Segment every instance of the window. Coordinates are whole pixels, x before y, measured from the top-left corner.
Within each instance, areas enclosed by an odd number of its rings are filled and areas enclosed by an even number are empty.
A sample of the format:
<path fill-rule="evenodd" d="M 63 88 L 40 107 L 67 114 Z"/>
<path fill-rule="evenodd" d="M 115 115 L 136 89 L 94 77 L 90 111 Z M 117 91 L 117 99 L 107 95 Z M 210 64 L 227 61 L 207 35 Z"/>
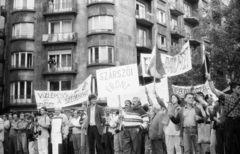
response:
<path fill-rule="evenodd" d="M 185 3 L 184 4 L 184 16 L 189 17 L 191 16 L 191 6 Z"/>
<path fill-rule="evenodd" d="M 11 67 L 14 68 L 32 68 L 33 66 L 33 54 L 30 52 L 18 52 L 20 53 L 15 53 L 11 54 Z"/>
<path fill-rule="evenodd" d="M 113 2 L 113 0 L 88 0 L 89 5 L 90 4 L 96 2 Z"/>
<path fill-rule="evenodd" d="M 89 33 L 94 32 L 113 32 L 113 17 L 111 16 L 93 16 L 95 17 L 90 17 L 88 21 L 88 27 Z"/>
<path fill-rule="evenodd" d="M 49 51 L 48 56 L 48 70 L 51 71 L 72 71 L 72 54 L 71 50 L 61 50 L 57 51 Z M 52 61 L 54 60 L 55 62 Z"/>
<path fill-rule="evenodd" d="M 34 4 L 35 0 L 14 0 L 13 8 L 14 10 L 29 9 L 34 9 Z"/>
<path fill-rule="evenodd" d="M 178 23 L 177 19 L 173 18 L 171 18 L 171 30 L 176 31 L 177 31 L 178 27 Z"/>
<path fill-rule="evenodd" d="M 48 90 L 51 91 L 60 91 L 71 90 L 71 81 L 48 81 Z"/>
<path fill-rule="evenodd" d="M 158 43 L 158 48 L 162 49 L 166 49 L 166 37 L 162 35 L 158 35 L 158 41 L 157 39 Z"/>
<path fill-rule="evenodd" d="M 61 21 L 50 21 L 48 25 L 49 26 L 49 30 L 48 32 L 49 34 L 64 33 L 68 33 L 72 32 L 72 24 L 71 20 L 65 20 Z"/>
<path fill-rule="evenodd" d="M 113 63 L 114 61 L 113 47 L 105 46 L 101 46 L 97 47 L 91 47 L 87 50 L 89 50 L 89 61 L 88 59 L 89 64 L 106 63 Z"/>
<path fill-rule="evenodd" d="M 148 45 L 147 44 L 147 31 L 143 29 L 139 28 L 137 28 L 137 45 L 144 46 Z"/>
<path fill-rule="evenodd" d="M 17 23 L 19 24 L 14 24 L 12 28 L 12 37 L 15 38 L 33 38 L 34 34 L 34 24 L 32 23 Z"/>
<path fill-rule="evenodd" d="M 73 3 L 71 2 L 74 0 L 53 0 L 53 4 L 54 8 L 53 6 L 54 12 L 68 11 L 71 11 L 73 7 Z"/>
<path fill-rule="evenodd" d="M 139 2 L 136 2 L 136 17 L 139 18 L 145 18 L 146 16 L 146 9 L 145 5 Z"/>
<path fill-rule="evenodd" d="M 18 81 L 16 82 L 12 82 L 10 86 L 11 88 L 11 103 L 29 103 L 31 102 L 32 94 L 32 81 Z"/>
<path fill-rule="evenodd" d="M 163 11 L 158 9 L 157 12 L 157 19 L 158 23 L 162 24 L 166 24 L 166 13 Z"/>

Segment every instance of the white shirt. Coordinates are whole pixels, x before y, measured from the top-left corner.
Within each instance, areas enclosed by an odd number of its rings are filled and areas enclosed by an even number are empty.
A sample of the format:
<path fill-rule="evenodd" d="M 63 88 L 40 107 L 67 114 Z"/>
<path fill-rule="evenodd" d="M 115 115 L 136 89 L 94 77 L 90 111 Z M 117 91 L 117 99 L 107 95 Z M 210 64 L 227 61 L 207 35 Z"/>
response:
<path fill-rule="evenodd" d="M 96 125 L 95 119 L 95 115 L 96 105 L 92 106 L 90 108 L 90 126 L 92 126 Z"/>

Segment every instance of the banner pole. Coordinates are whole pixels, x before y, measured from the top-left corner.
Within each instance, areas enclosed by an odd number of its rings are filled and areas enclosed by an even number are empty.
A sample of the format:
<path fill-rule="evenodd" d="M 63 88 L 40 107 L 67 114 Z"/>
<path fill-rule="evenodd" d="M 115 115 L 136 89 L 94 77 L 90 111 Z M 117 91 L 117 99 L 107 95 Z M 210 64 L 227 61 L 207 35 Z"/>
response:
<path fill-rule="evenodd" d="M 119 116 L 122 117 L 122 111 L 121 102 L 120 95 L 118 95 L 119 107 Z M 121 130 L 122 124 L 122 119 L 120 117 L 119 130 Z"/>

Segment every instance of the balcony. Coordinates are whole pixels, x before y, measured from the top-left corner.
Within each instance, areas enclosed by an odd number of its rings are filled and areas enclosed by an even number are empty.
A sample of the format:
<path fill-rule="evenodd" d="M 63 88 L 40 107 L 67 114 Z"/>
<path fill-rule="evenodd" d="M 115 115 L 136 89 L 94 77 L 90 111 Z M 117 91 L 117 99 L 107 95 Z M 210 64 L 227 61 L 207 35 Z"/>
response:
<path fill-rule="evenodd" d="M 46 4 L 43 8 L 43 16 L 49 16 L 62 14 L 66 15 L 67 14 L 71 14 L 76 15 L 78 13 L 77 8 L 77 2 L 74 0 L 69 1 L 71 0 L 68 1 L 70 2 L 62 3 L 56 3 L 50 2 Z"/>
<path fill-rule="evenodd" d="M 29 40 L 34 41 L 34 36 L 32 35 L 25 34 L 27 35 L 18 35 L 12 36 L 12 37 L 11 41 L 22 40 Z"/>
<path fill-rule="evenodd" d="M 194 27 L 197 27 L 195 26 L 199 25 L 199 13 L 195 11 L 190 11 L 192 12 L 185 12 L 184 17 L 184 21 L 188 23 Z"/>
<path fill-rule="evenodd" d="M 58 63 L 55 65 L 53 65 L 50 67 L 49 63 L 47 68 L 44 68 L 43 73 L 43 75 L 52 75 L 67 74 L 71 74 L 76 75 L 77 73 L 78 64 L 76 63 L 75 63 L 71 66 L 72 65 L 66 66 L 69 64 L 65 63 Z"/>
<path fill-rule="evenodd" d="M 182 32 L 178 26 L 171 26 L 171 37 L 178 40 L 179 39 L 184 38 L 184 35 L 183 30 Z"/>
<path fill-rule="evenodd" d="M 7 12 L 6 7 L 7 6 L 3 5 L 1 6 L 0 7 L 0 15 L 6 17 Z"/>
<path fill-rule="evenodd" d="M 191 46 L 195 48 L 201 45 L 201 41 L 195 36 L 194 36 L 192 32 L 187 31 L 183 32 L 185 33 L 185 41 L 189 41 L 190 45 Z"/>
<path fill-rule="evenodd" d="M 138 23 L 142 25 L 150 27 L 153 26 L 153 15 L 149 12 L 136 10 L 136 19 L 137 23 Z"/>
<path fill-rule="evenodd" d="M 114 29 L 96 29 L 92 30 L 89 30 L 87 36 L 95 35 L 102 34 L 111 35 L 115 35 L 114 31 L 112 30 Z"/>
<path fill-rule="evenodd" d="M 115 66 L 116 65 L 112 59 L 108 59 L 110 60 L 100 60 L 88 61 L 87 65 L 88 67 L 93 66 L 97 66 L 101 65 L 102 66 Z"/>
<path fill-rule="evenodd" d="M 183 8 L 179 5 L 181 4 L 177 4 L 176 2 L 172 2 L 171 4 L 170 2 L 170 10 L 171 14 L 176 16 L 180 16 L 184 14 L 183 12 Z"/>
<path fill-rule="evenodd" d="M 151 53 L 152 49 L 152 41 L 149 39 L 144 38 L 140 37 L 137 37 L 137 40 L 136 45 L 138 50 L 142 52 L 149 53 Z"/>
<path fill-rule="evenodd" d="M 86 6 L 89 6 L 99 4 L 110 4 L 114 5 L 114 0 L 88 0 L 88 5 Z"/>
<path fill-rule="evenodd" d="M 4 29 L 0 29 L 0 39 L 4 39 L 5 37 L 5 29 L 3 28 Z"/>
<path fill-rule="evenodd" d="M 28 65 L 23 64 L 25 65 L 11 65 L 11 70 L 33 70 L 34 69 L 32 64 L 26 64 Z"/>
<path fill-rule="evenodd" d="M 73 32 L 67 32 L 69 33 L 64 33 L 48 34 L 43 34 L 42 40 L 42 44 L 44 45 L 53 44 L 66 44 L 71 43 L 76 44 L 77 42 L 77 33 Z"/>
<path fill-rule="evenodd" d="M 27 104 L 31 104 L 33 99 L 33 95 L 11 95 L 10 98 L 10 104 L 13 105 L 18 105 Z"/>

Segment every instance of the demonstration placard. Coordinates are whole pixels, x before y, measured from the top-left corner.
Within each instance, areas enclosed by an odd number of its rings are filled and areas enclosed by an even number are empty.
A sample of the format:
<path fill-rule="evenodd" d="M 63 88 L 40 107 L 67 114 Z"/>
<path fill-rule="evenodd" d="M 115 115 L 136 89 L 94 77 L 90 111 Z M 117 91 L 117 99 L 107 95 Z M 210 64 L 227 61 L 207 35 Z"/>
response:
<path fill-rule="evenodd" d="M 35 90 L 35 95 L 37 107 L 40 108 L 43 106 L 47 107 L 48 108 L 53 108 L 57 106 L 65 107 L 68 106 L 76 105 L 88 100 L 88 96 L 91 92 L 91 80 L 92 76 L 90 75 L 84 82 L 79 85 L 77 89 L 73 90 L 61 91 L 41 91 Z"/>
<path fill-rule="evenodd" d="M 139 86 L 139 90 L 135 91 L 135 93 L 128 94 L 124 94 L 120 95 L 121 106 L 123 107 L 125 106 L 124 103 L 127 99 L 128 100 L 132 101 L 132 98 L 135 97 L 139 97 L 142 105 L 147 104 L 149 103 L 147 97 L 146 93 L 145 92 L 145 88 L 147 88 L 147 90 L 152 101 L 154 105 L 160 107 L 157 102 L 156 97 L 153 93 L 154 87 L 154 83 L 153 83 L 143 86 Z M 160 83 L 156 83 L 155 86 L 156 87 L 156 91 L 159 96 L 164 102 L 167 107 L 167 102 L 169 101 L 169 97 L 168 82 L 167 78 L 162 78 Z M 115 108 L 116 106 L 116 109 L 119 105 L 118 104 L 119 98 L 116 96 L 111 96 L 107 97 L 107 106 Z"/>
<path fill-rule="evenodd" d="M 184 73 L 187 72 L 192 69 L 191 52 L 189 42 L 187 42 L 182 48 L 180 53 L 174 56 L 170 56 L 165 54 L 160 54 L 160 58 L 162 59 L 163 67 L 166 74 L 165 73 L 164 77 L 167 77 L 179 75 Z M 147 72 L 147 68 L 149 64 L 149 62 L 151 58 L 151 54 L 141 54 L 141 60 L 142 70 L 143 76 L 148 76 Z M 159 69 L 157 68 L 156 68 L 157 70 Z"/>
<path fill-rule="evenodd" d="M 98 95 L 101 97 L 103 97 L 111 95 L 118 95 L 128 93 L 133 93 L 137 91 L 139 87 L 139 82 L 138 73 L 137 64 L 133 64 L 129 65 L 126 65 L 117 67 L 113 67 L 104 69 L 97 70 L 96 72 L 98 87 L 97 85 L 98 91 Z"/>

